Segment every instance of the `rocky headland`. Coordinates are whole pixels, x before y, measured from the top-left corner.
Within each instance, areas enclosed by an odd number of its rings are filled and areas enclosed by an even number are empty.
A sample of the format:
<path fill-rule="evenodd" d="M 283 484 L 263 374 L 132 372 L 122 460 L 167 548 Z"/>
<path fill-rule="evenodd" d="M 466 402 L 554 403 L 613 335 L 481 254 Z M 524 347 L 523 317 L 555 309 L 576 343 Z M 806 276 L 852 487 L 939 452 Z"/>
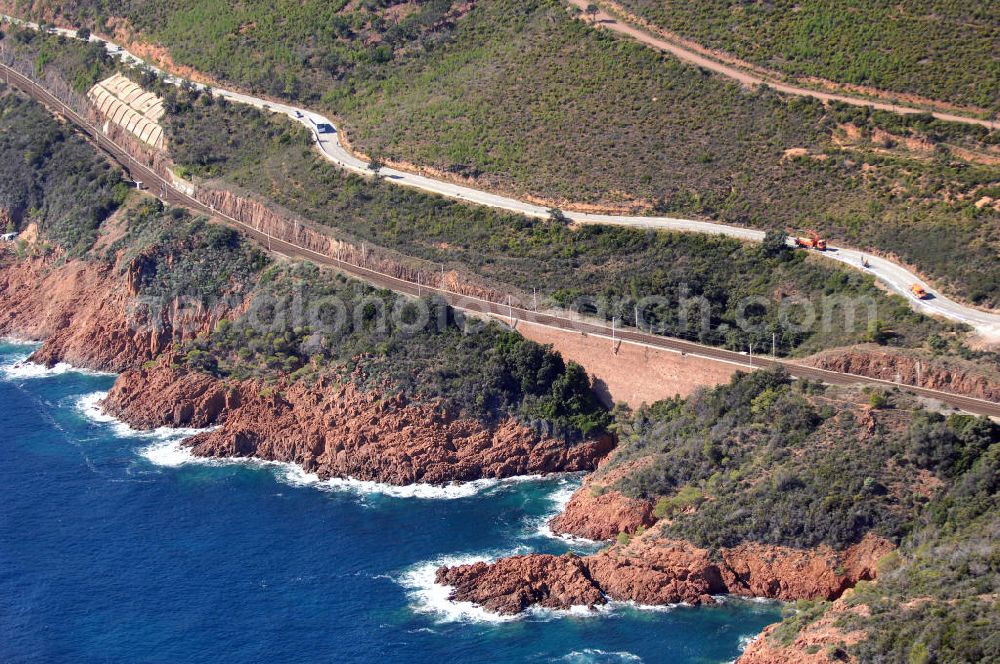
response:
<path fill-rule="evenodd" d="M 102 405 L 110 413 L 137 428 L 174 427 L 218 427 L 184 441 L 196 455 L 210 457 L 248 457 L 294 463 L 322 478 L 343 477 L 397 484 L 440 483 L 592 469 L 614 444 L 608 434 L 574 444 L 540 435 L 509 417 L 492 426 L 449 410 L 445 405 L 410 402 L 404 395 L 361 391 L 349 383 L 323 377 L 313 384 L 297 382 L 268 385 L 254 381 L 222 381 L 207 375 L 171 367 L 171 358 L 164 358 L 156 366 L 128 371 L 119 378 Z"/>
<path fill-rule="evenodd" d="M 644 605 L 711 604 L 716 594 L 784 600 L 809 599 L 834 600 L 859 581 L 875 579 L 877 561 L 895 547 L 889 542 L 873 535 L 839 553 L 826 545 L 807 550 L 749 543 L 715 553 L 683 541 L 667 539 L 652 531 L 623 544 L 618 544 L 591 556 L 558 556 L 535 554 L 505 558 L 492 563 L 479 563 L 438 569 L 437 582 L 452 587 L 450 597 L 457 601 L 471 601 L 500 614 L 514 614 L 535 605 L 547 608 L 568 609 L 574 606 L 594 607 L 612 600 L 633 602 Z"/>
<path fill-rule="evenodd" d="M 345 376 L 335 371 L 320 372 L 310 380 L 297 380 L 281 370 L 246 379 L 223 378 L 188 366 L 183 352 L 189 342 L 209 336 L 223 320 L 239 319 L 256 294 L 254 273 L 240 282 L 231 279 L 224 297 L 162 297 L 157 286 L 191 270 L 190 259 L 199 250 L 170 242 L 143 247 L 121 241 L 126 234 L 124 213 L 105 222 L 103 235 L 87 259 L 69 258 L 59 252 L 42 253 L 36 228 L 26 235 L 30 241 L 20 258 L 9 248 L 0 267 L 0 334 L 42 342 L 29 360 L 50 366 L 60 362 L 120 374 L 101 407 L 136 428 L 177 427 L 212 428 L 183 442 L 197 455 L 208 457 L 248 457 L 292 463 L 322 478 L 343 477 L 402 485 L 416 483 L 440 483 L 593 469 L 615 444 L 611 435 L 603 432 L 572 441 L 529 426 L 507 412 L 488 418 L 470 416 L 446 399 L 414 399 L 390 383 L 361 386 L 360 370 Z"/>

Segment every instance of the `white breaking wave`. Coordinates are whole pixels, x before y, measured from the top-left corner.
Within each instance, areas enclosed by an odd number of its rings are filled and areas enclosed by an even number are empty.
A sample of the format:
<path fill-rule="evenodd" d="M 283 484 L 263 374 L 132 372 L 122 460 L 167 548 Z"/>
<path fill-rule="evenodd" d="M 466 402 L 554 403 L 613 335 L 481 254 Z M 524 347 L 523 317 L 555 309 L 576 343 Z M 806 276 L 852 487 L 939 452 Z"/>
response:
<path fill-rule="evenodd" d="M 434 500 L 449 500 L 472 497 L 492 488 L 523 482 L 539 480 L 541 476 L 520 476 L 502 479 L 482 479 L 466 482 L 457 482 L 445 485 L 435 485 L 423 483 L 400 485 L 350 478 L 338 478 L 320 479 L 317 474 L 305 471 L 301 466 L 293 463 L 264 460 L 248 457 L 221 459 L 207 459 L 193 455 L 189 450 L 183 447 L 181 453 L 187 455 L 185 462 L 192 463 L 240 464 L 252 467 L 262 467 L 274 469 L 277 480 L 293 486 L 310 487 L 323 491 L 340 492 L 350 492 L 362 497 L 375 494 L 396 498 L 410 498 Z"/>
<path fill-rule="evenodd" d="M 471 497 L 493 487 L 542 479 L 540 475 L 523 476 L 501 479 L 485 479 L 445 485 L 417 484 L 400 486 L 383 483 L 345 478 L 320 479 L 316 474 L 307 472 L 300 466 L 293 463 L 265 460 L 249 457 L 220 458 L 196 456 L 183 442 L 187 438 L 212 429 L 178 428 L 162 427 L 149 431 L 138 430 L 104 412 L 98 405 L 108 392 L 96 392 L 80 397 L 77 401 L 77 410 L 90 420 L 106 424 L 120 437 L 139 437 L 156 439 L 153 443 L 140 450 L 140 454 L 153 464 L 163 467 L 175 468 L 187 465 L 240 465 L 248 467 L 272 469 L 277 480 L 292 486 L 314 488 L 324 491 L 349 491 L 360 496 L 378 494 L 397 498 L 452 499 Z"/>
<path fill-rule="evenodd" d="M 498 623 L 515 621 L 523 617 L 518 615 L 502 615 L 491 612 L 471 602 L 461 602 L 448 599 L 452 587 L 435 583 L 436 571 L 441 566 L 457 566 L 492 560 L 500 555 L 485 555 L 449 556 L 417 564 L 402 574 L 397 580 L 407 591 L 413 610 L 419 613 L 433 614 L 438 622 L 475 622 Z"/>
<path fill-rule="evenodd" d="M 151 430 L 139 430 L 108 414 L 100 406 L 100 401 L 106 397 L 109 392 L 99 391 L 80 396 L 76 401 L 76 410 L 88 420 L 106 425 L 119 437 L 136 437 L 154 439 L 158 441 L 141 451 L 145 457 L 148 450 L 155 454 L 163 454 L 163 463 L 157 465 L 170 465 L 171 452 L 167 451 L 168 446 L 176 445 L 180 449 L 180 441 L 202 432 L 212 430 L 208 429 L 162 427 Z"/>
<path fill-rule="evenodd" d="M 60 362 L 51 367 L 29 361 L 27 355 L 13 361 L 0 365 L 0 371 L 7 380 L 18 380 L 51 377 L 71 372 L 88 375 L 112 376 L 116 374 L 75 367 L 67 363 Z"/>
<path fill-rule="evenodd" d="M 643 660 L 638 656 L 626 651 L 617 651 L 611 652 L 598 649 L 588 648 L 580 651 L 572 651 L 558 660 L 573 663 L 587 664 L 591 663 L 596 664 L 607 662 L 642 662 Z"/>
<path fill-rule="evenodd" d="M 400 486 L 386 483 L 348 478 L 338 478 L 320 479 L 317 474 L 305 471 L 301 466 L 293 463 L 261 460 L 252 458 L 240 458 L 238 459 L 215 459 L 215 463 L 240 463 L 254 466 L 274 468 L 278 479 L 293 486 L 307 486 L 323 491 L 351 492 L 362 496 L 376 494 L 397 498 L 409 498 L 447 500 L 471 497 L 494 487 L 541 479 L 538 475 L 516 477 L 501 479 L 482 479 L 466 482 L 457 482 L 445 485 L 436 485 L 421 483 Z M 204 462 L 204 459 L 191 455 L 193 459 Z"/>
<path fill-rule="evenodd" d="M 740 653 L 744 652 L 751 643 L 756 639 L 759 634 L 755 633 L 756 634 L 745 634 L 740 636 L 738 642 L 738 646 Z"/>
<path fill-rule="evenodd" d="M 581 537 L 565 534 L 557 534 L 551 530 L 550 521 L 565 510 L 574 493 L 580 487 L 579 482 L 574 481 L 567 478 L 560 481 L 559 488 L 551 493 L 548 498 L 552 505 L 552 509 L 531 522 L 534 527 L 533 535 L 556 539 L 572 545 L 575 549 L 593 551 L 603 547 L 606 543 Z"/>
<path fill-rule="evenodd" d="M 13 345 L 34 346 L 36 347 L 40 345 L 42 341 L 20 337 L 13 335 L 4 335 L 0 337 L 0 343 Z"/>

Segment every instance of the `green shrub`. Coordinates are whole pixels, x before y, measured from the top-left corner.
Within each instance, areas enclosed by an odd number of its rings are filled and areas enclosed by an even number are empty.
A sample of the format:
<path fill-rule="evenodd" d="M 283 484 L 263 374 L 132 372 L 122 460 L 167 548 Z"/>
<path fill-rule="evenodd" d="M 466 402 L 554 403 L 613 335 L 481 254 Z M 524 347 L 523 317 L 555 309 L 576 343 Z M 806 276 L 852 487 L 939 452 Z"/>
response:
<path fill-rule="evenodd" d="M 118 169 L 112 167 L 70 128 L 56 121 L 43 107 L 17 94 L 0 92 L 0 206 L 10 214 L 18 229 L 22 231 L 28 223 L 36 222 L 46 239 L 73 256 L 82 256 L 96 240 L 100 226 L 125 200 L 128 190 Z"/>
<path fill-rule="evenodd" d="M 991 40 L 1000 28 L 993 6 L 985 0 L 920 0 L 908 4 L 905 11 L 894 11 L 891 5 L 871 0 L 778 0 L 766 3 L 714 2 L 707 0 L 617 0 L 622 5 L 661 26 L 708 46 L 795 76 L 817 76 L 844 83 L 876 87 L 966 105 L 1000 109 L 1000 92 L 995 76 L 995 45 Z"/>

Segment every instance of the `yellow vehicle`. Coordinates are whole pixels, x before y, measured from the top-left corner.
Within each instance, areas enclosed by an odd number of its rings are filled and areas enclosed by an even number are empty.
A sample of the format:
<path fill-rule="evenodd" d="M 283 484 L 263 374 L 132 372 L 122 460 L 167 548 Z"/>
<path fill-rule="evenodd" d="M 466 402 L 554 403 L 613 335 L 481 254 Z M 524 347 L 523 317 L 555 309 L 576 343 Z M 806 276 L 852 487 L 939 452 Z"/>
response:
<path fill-rule="evenodd" d="M 797 246 L 805 248 L 811 248 L 820 251 L 825 251 L 827 248 L 826 240 L 820 238 L 818 234 L 813 231 L 809 231 L 806 237 L 796 237 L 795 242 Z"/>
<path fill-rule="evenodd" d="M 918 284 L 913 284 L 910 289 L 912 294 L 919 299 L 927 299 L 928 295 L 927 291 L 923 287 Z"/>

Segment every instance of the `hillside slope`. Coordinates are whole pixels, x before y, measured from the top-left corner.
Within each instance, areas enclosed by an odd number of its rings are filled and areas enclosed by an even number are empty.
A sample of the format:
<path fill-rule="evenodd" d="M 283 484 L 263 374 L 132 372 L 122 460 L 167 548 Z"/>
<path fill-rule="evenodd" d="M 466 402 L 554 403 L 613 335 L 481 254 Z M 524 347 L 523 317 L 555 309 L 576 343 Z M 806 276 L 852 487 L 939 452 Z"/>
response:
<path fill-rule="evenodd" d="M 714 49 L 727 52 L 751 62 L 799 77 L 818 77 L 837 82 L 917 95 L 926 98 L 994 111 L 1000 111 L 1000 62 L 996 57 L 999 23 L 993 7 L 987 2 L 958 2 L 951 0 L 924 0 L 893 5 L 879 2 L 678 2 L 671 0 L 618 0 L 618 5 L 655 24 Z"/>
<path fill-rule="evenodd" d="M 995 134 L 914 116 L 908 118 L 745 89 L 633 43 L 604 34 L 572 16 L 556 0 L 511 1 L 456 5 L 442 2 L 409 3 L 382 9 L 339 9 L 330 17 L 312 2 L 290 7 L 256 2 L 236 5 L 188 0 L 179 6 L 149 1 L 126 11 L 133 33 L 115 21 L 112 27 L 138 50 L 236 85 L 297 100 L 340 118 L 354 147 L 365 153 L 559 206 L 668 213 L 760 227 L 813 228 L 843 243 L 896 256 L 965 299 L 988 306 L 998 303 L 996 243 L 1000 178 Z M 357 50 L 325 67 L 321 55 Z M 65 3 L 78 9 L 75 20 L 89 3 Z"/>

